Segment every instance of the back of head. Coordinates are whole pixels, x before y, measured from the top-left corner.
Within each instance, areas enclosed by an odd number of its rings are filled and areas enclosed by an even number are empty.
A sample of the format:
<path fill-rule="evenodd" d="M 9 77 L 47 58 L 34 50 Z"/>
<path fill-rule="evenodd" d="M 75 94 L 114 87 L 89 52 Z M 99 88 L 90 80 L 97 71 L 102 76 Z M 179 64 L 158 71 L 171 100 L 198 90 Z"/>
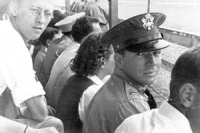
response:
<path fill-rule="evenodd" d="M 98 23 L 98 20 L 95 18 L 87 16 L 83 16 L 85 17 L 82 17 L 76 20 L 75 24 L 72 27 L 72 36 L 76 42 L 80 43 L 84 37 L 85 37 L 90 33 L 95 30 L 93 28 L 93 23 Z"/>
<path fill-rule="evenodd" d="M 170 85 L 170 99 L 173 101 L 179 102 L 180 100 L 179 96 L 180 90 L 179 90 L 183 84 L 188 83 L 189 83 L 195 86 L 200 85 L 200 46 L 196 46 L 198 47 L 194 47 L 188 50 L 179 57 L 175 64 L 173 69 L 172 69 Z M 200 92 L 199 90 L 196 91 L 198 91 Z"/>
<path fill-rule="evenodd" d="M 103 34 L 102 32 L 93 32 L 84 38 L 78 50 L 73 62 L 71 66 L 72 71 L 76 73 L 77 74 L 84 76 L 93 75 L 95 75 L 100 68 L 103 63 L 103 62 L 102 58 L 107 59 L 109 58 L 112 53 L 110 46 L 108 46 L 104 47 L 100 42 L 100 40 Z"/>

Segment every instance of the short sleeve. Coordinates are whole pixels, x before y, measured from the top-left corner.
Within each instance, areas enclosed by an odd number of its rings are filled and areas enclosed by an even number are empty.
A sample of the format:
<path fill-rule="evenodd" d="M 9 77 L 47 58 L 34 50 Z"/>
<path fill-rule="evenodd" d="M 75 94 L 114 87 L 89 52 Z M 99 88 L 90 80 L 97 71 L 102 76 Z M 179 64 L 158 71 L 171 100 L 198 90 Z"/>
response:
<path fill-rule="evenodd" d="M 15 105 L 19 107 L 21 103 L 22 103 L 28 99 L 37 96 L 42 95 L 46 94 L 45 93 L 40 83 L 36 79 L 35 75 L 35 71 L 33 70 L 33 66 L 31 56 L 28 50 L 21 37 L 15 30 L 11 29 L 10 29 L 9 33 L 5 33 L 4 36 L 5 38 L 0 40 L 0 47 L 1 45 L 0 54 L 0 58 L 1 62 L 0 67 L 1 74 L 5 81 L 4 81 L 7 86 L 11 91 L 14 101 Z M 10 36 L 12 36 L 12 39 L 10 39 Z"/>

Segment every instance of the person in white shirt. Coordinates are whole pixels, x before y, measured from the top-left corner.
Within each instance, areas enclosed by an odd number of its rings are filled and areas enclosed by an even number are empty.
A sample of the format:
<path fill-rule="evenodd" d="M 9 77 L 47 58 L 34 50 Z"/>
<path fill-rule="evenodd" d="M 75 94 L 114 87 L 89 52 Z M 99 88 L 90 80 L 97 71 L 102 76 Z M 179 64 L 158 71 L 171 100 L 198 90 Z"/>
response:
<path fill-rule="evenodd" d="M 189 49 L 179 57 L 174 66 L 171 74 L 170 89 L 170 98 L 168 102 L 163 103 L 159 109 L 150 110 L 143 113 L 137 115 L 133 115 L 124 120 L 122 124 L 116 129 L 115 133 L 199 133 L 200 131 L 200 91 L 200 68 L 199 70 L 200 62 L 200 45 Z"/>
<path fill-rule="evenodd" d="M 54 0 L 41 0 L 10 0 L 8 4 L 6 15 L 3 16 L 3 20 L 0 23 L 0 38 L 0 58 L 1 62 L 0 67 L 0 95 L 6 90 L 10 90 L 11 92 L 14 104 L 21 114 L 11 119 L 19 122 L 31 127 L 37 128 L 54 127 L 59 131 L 57 132 L 63 133 L 63 126 L 62 122 L 58 119 L 53 117 L 48 116 L 47 111 L 47 105 L 44 99 L 45 93 L 40 83 L 36 81 L 35 75 L 35 71 L 33 70 L 33 66 L 31 56 L 25 44 L 30 40 L 34 40 L 38 38 L 42 33 L 45 29 L 52 17 L 52 13 L 54 8 Z M 0 130 L 3 132 L 9 132 L 9 130 Z M 4 108 L 0 106 L 0 110 L 4 110 Z M 25 132 L 30 128 L 27 128 L 23 131 Z M 1 125 L 4 125 L 3 120 Z M 11 124 L 14 122 L 10 122 L 10 126 Z M 3 112 L 1 115 L 4 116 Z"/>

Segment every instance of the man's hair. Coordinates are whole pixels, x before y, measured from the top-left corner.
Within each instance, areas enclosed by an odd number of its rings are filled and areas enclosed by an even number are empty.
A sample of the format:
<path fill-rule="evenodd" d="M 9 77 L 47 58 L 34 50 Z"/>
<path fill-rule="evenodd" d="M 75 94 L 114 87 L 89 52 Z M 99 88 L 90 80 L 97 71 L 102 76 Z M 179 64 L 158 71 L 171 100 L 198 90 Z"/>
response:
<path fill-rule="evenodd" d="M 71 66 L 71 70 L 77 74 L 82 76 L 95 75 L 98 70 L 99 70 L 103 63 L 102 57 L 107 60 L 108 60 L 112 52 L 110 45 L 108 46 L 104 46 L 99 42 L 103 34 L 102 32 L 93 32 L 90 34 L 85 38 L 83 40 L 78 50 L 73 62 Z"/>
<path fill-rule="evenodd" d="M 54 25 L 56 24 L 56 23 L 62 20 L 67 17 L 66 15 L 61 13 L 62 14 L 56 13 L 55 12 L 54 17 L 49 23 L 47 27 L 50 27 L 58 29 L 58 27 Z M 54 9 L 54 11 L 55 11 L 55 10 Z M 57 11 L 56 10 L 56 12 L 57 12 Z"/>
<path fill-rule="evenodd" d="M 190 83 L 196 87 L 199 88 L 197 91 L 200 92 L 200 87 L 198 87 L 200 84 L 200 46 L 195 47 L 191 48 L 185 52 L 179 57 L 174 66 L 172 70 L 171 76 L 170 87 L 170 100 L 180 102 L 179 93 L 181 86 L 186 83 Z"/>
<path fill-rule="evenodd" d="M 58 30 L 54 28 L 48 27 L 47 27 L 41 35 L 38 40 L 43 46 L 48 47 L 47 40 L 52 40 L 55 34 L 58 34 Z"/>
<path fill-rule="evenodd" d="M 75 24 L 72 27 L 72 36 L 75 41 L 79 43 L 81 42 L 84 37 L 85 37 L 94 30 L 93 27 L 93 25 L 91 24 L 100 22 L 98 20 L 98 19 L 91 17 L 87 16 L 83 16 L 85 17 L 82 17 L 76 20 Z"/>
<path fill-rule="evenodd" d="M 63 14 L 62 13 L 60 10 L 55 10 L 54 9 L 53 14 L 54 19 L 56 17 L 58 17 Z"/>

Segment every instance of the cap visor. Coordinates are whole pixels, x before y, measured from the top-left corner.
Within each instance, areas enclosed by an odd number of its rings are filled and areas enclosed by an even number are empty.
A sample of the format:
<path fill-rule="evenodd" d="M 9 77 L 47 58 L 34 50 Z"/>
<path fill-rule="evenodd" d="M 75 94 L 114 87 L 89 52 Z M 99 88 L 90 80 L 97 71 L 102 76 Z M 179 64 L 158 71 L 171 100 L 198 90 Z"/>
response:
<path fill-rule="evenodd" d="M 134 52 L 146 52 L 158 50 L 163 49 L 169 46 L 170 44 L 170 43 L 164 40 L 155 40 L 157 41 L 153 41 L 140 44 L 134 45 L 131 47 L 130 46 L 131 50 L 130 48 L 129 51 Z"/>

